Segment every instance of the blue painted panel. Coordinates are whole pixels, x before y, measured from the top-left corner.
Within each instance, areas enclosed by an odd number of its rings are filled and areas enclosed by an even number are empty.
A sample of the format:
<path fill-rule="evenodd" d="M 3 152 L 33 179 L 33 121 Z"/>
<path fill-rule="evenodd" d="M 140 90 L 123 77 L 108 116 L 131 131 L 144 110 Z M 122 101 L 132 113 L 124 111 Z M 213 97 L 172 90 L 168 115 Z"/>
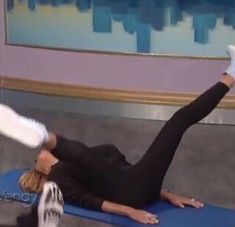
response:
<path fill-rule="evenodd" d="M 175 55 L 226 57 L 225 49 L 228 44 L 235 43 L 235 0 L 151 0 L 6 0 L 6 4 L 8 43 L 13 44 L 33 45 L 37 46 L 59 48 L 65 48 L 79 50 L 86 50 L 137 53 L 164 54 Z"/>

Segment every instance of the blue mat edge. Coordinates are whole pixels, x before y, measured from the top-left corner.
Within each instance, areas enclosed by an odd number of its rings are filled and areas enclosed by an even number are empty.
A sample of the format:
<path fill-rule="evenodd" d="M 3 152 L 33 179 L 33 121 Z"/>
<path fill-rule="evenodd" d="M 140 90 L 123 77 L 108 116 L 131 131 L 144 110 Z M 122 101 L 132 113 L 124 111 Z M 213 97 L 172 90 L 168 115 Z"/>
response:
<path fill-rule="evenodd" d="M 104 212 L 92 211 L 83 208 L 67 204 L 65 206 L 65 213 L 71 215 L 79 216 L 85 218 L 92 219 L 98 221 L 104 222 L 105 223 L 118 225 L 125 226 L 147 226 L 145 225 L 139 224 L 133 221 L 128 218 L 116 215 L 103 213 Z M 4 173 L 0 175 L 0 179 L 7 176 L 9 177 L 13 175 L 15 177 L 16 172 L 20 178 L 23 173 L 28 170 L 25 168 L 26 169 L 21 169 L 11 170 Z M 220 211 L 225 210 L 223 211 L 235 213 L 233 209 L 222 208 L 218 206 L 206 205 L 207 208 L 219 209 Z M 168 209 L 172 208 L 175 209 L 175 207 L 165 202 L 157 202 L 160 204 L 164 204 L 167 208 Z M 31 203 L 31 200 L 27 202 L 16 198 L 12 198 L 12 200 L 19 201 L 27 204 Z M 156 203 L 151 206 L 147 206 L 147 210 L 151 210 L 151 207 L 155 207 L 153 206 L 157 204 Z M 77 210 L 79 214 L 74 214 L 74 212 L 72 212 L 72 208 Z M 3 192 L 2 191 L 1 182 L 0 183 L 0 192 Z M 0 193 L 0 197 L 2 197 L 2 193 Z M 186 208 L 189 209 L 194 209 L 192 208 Z M 24 193 L 22 190 L 20 191 Z M 18 187 L 19 189 L 19 184 Z M 35 193 L 30 193 L 33 194 Z"/>

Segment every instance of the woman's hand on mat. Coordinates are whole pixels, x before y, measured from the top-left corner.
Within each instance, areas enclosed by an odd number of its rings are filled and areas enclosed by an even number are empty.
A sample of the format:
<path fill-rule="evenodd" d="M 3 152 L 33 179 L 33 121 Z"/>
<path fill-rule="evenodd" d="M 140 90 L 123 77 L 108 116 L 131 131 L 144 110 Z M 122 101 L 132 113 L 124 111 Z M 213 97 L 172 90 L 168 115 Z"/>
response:
<path fill-rule="evenodd" d="M 158 219 L 157 215 L 149 213 L 149 212 L 142 210 L 135 209 L 131 209 L 131 211 L 129 213 L 129 218 L 131 218 L 131 219 L 144 224 L 157 224 L 159 223 L 159 219 Z"/>
<path fill-rule="evenodd" d="M 185 206 L 190 206 L 196 208 L 201 208 L 205 205 L 202 202 L 197 200 L 193 198 L 189 198 L 172 193 L 169 192 L 165 192 L 165 199 L 167 200 L 174 205 L 181 208 L 185 208 Z"/>
<path fill-rule="evenodd" d="M 126 216 L 130 218 L 135 221 L 145 224 L 158 224 L 159 222 L 157 215 L 153 214 L 152 214 L 143 210 L 139 210 L 125 205 L 115 203 L 105 200 L 102 204 L 101 210 L 105 212 L 117 214 Z"/>

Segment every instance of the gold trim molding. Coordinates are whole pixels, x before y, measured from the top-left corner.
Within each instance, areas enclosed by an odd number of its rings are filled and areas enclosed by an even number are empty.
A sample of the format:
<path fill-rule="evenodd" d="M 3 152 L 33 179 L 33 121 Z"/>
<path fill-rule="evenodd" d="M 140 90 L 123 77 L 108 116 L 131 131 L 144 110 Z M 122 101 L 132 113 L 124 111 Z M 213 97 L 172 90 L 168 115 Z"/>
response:
<path fill-rule="evenodd" d="M 199 94 L 182 93 L 160 92 L 134 91 L 110 89 L 92 87 L 73 85 L 63 84 L 51 82 L 47 82 L 31 80 L 0 76 L 1 84 L 1 88 L 26 92 L 30 92 L 47 95 L 63 96 L 65 97 L 80 98 L 97 100 L 112 101 L 126 102 L 146 104 L 168 105 L 173 106 L 181 106 L 186 104 L 194 100 Z M 235 96 L 226 96 L 219 105 L 220 108 L 226 108 L 235 109 Z"/>

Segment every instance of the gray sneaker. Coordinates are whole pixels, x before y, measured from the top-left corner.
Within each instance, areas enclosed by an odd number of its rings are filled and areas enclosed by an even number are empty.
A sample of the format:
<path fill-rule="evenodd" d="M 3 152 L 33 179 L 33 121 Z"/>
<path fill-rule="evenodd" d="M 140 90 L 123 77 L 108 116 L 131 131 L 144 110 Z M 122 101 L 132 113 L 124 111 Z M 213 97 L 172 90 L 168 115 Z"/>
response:
<path fill-rule="evenodd" d="M 43 191 L 41 195 L 40 200 L 38 207 L 38 227 L 57 227 L 62 216 L 64 211 L 64 207 L 63 196 L 59 188 L 56 183 L 52 182 L 46 182 L 43 187 Z"/>

